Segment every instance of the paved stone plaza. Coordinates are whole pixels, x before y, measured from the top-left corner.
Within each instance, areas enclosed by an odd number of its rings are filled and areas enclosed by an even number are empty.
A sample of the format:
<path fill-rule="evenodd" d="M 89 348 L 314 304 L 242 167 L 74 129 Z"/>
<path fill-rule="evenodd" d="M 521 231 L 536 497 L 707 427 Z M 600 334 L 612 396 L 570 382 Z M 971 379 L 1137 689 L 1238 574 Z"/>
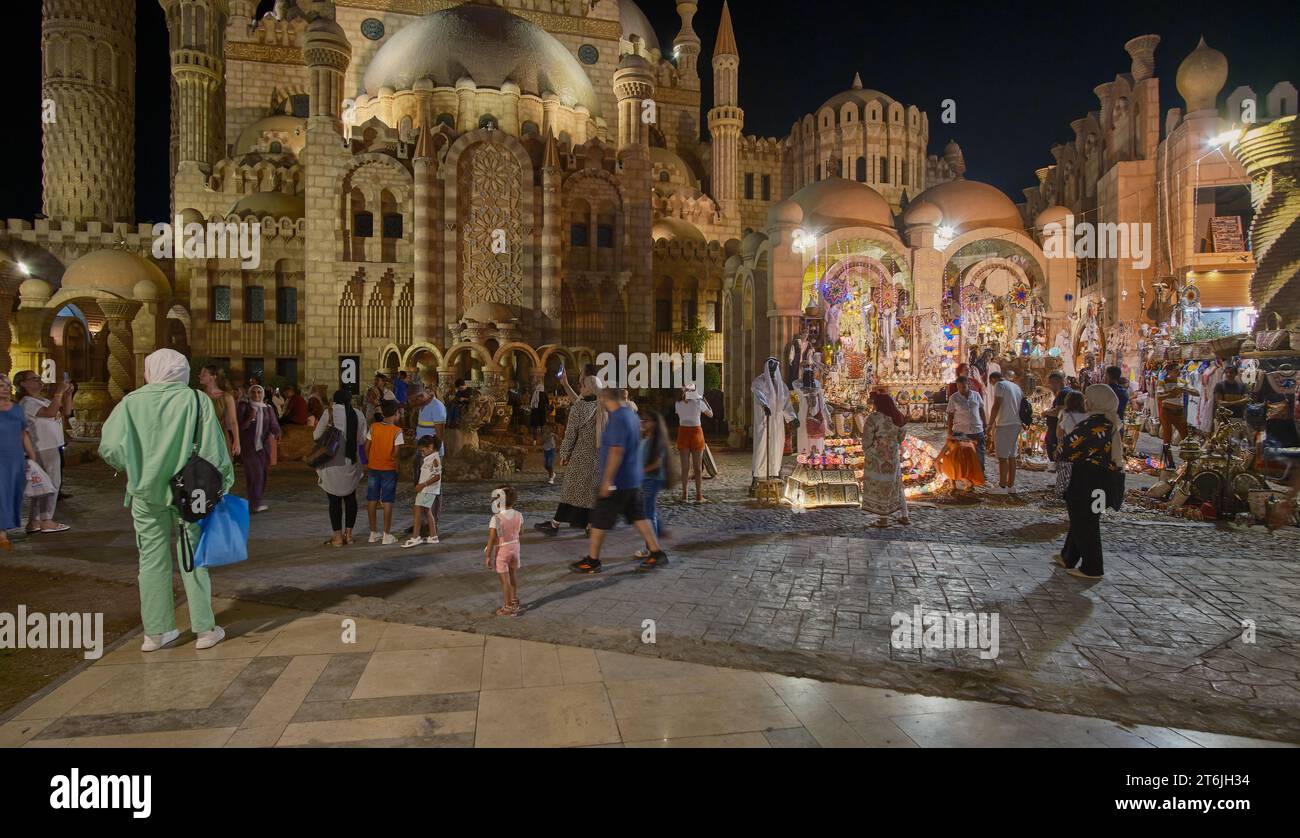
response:
<path fill-rule="evenodd" d="M 1300 743 L 1300 532 L 1194 524 L 1134 510 L 1108 516 L 1105 526 L 1107 577 L 1100 584 L 1067 577 L 1048 560 L 1066 531 L 1064 511 L 1041 504 L 1051 475 L 1026 471 L 1024 496 L 915 504 L 911 527 L 874 530 L 856 509 L 800 513 L 759 507 L 746 497 L 748 456 L 720 455 L 723 477 L 705 483 L 709 504 L 663 503 L 672 565 L 650 574 L 635 572 L 631 554 L 639 545 L 627 527 L 611 535 L 600 576 L 572 575 L 565 566 L 586 551 L 577 531 L 549 538 L 529 530 L 524 539 L 520 589 L 527 611 L 516 619 L 491 616 L 500 598 L 496 579 L 481 566 L 490 484 L 448 484 L 442 545 L 409 550 L 362 543 L 339 550 L 321 546 L 328 529 L 324 500 L 305 466 L 278 467 L 271 476 L 270 511 L 254 518 L 251 561 L 214 572 L 214 593 L 250 607 L 255 604 L 471 633 L 464 641 L 491 650 L 500 638 L 550 646 L 619 653 L 772 674 L 762 676 L 799 724 L 665 728 L 644 739 L 736 735 L 804 728 L 820 744 L 838 744 L 834 733 L 819 734 L 788 700 L 804 686 L 823 698 L 847 687 L 786 680 L 805 678 L 907 694 L 996 703 L 1124 723 L 1126 732 L 1174 728 Z M 100 463 L 72 467 L 60 518 L 75 526 L 68 534 L 21 539 L 3 562 L 56 573 L 129 583 L 137 572 L 133 537 L 121 506 L 121 481 Z M 974 650 L 927 651 L 891 649 L 891 615 L 919 606 L 926 611 L 998 613 L 1001 654 L 983 661 Z M 355 676 L 377 663 L 292 662 L 321 650 L 258 651 L 256 667 L 237 649 L 254 639 L 235 634 L 212 659 L 232 659 L 228 681 L 204 702 L 248 680 L 277 685 L 293 671 L 293 683 L 341 668 Z M 529 525 L 549 517 L 560 488 L 546 486 L 536 456 L 516 481 Z M 901 725 L 909 744 L 994 744 L 996 734 L 923 731 Z M 422 733 L 372 734 L 281 734 L 259 744 L 424 738 Z M 316 716 L 301 709 L 276 723 L 325 722 L 371 714 L 371 709 L 333 709 Z M 104 734 L 65 720 L 27 738 L 67 739 Z M 463 712 L 450 704 L 417 702 L 397 709 L 375 704 L 383 715 Z M 60 689 L 115 661 L 141 666 L 134 639 Z M 834 717 L 856 731 L 856 744 L 890 744 L 873 728 L 864 734 L 858 719 L 839 711 Z M 132 711 L 128 705 L 92 703 L 80 713 L 96 717 Z M 409 486 L 403 488 L 396 518 L 399 530 L 409 524 Z M 485 735 L 480 704 L 478 728 L 456 728 L 449 736 Z M 1242 642 L 1242 620 L 1256 621 L 1256 643 Z M 655 620 L 656 643 L 642 644 L 644 620 Z M 217 713 L 213 731 L 244 725 Z M 582 744 L 636 740 L 625 731 L 618 738 L 598 737 Z M 797 732 L 775 734 L 783 745 L 805 738 Z M 1074 744 L 1026 735 L 1025 744 Z M 1129 735 L 1106 740 L 1106 744 L 1141 744 Z M 1001 712 L 987 709 L 994 729 L 1003 724 Z M 413 663 L 409 678 L 434 677 Z M 167 655 L 194 661 L 193 649 Z M 538 688 L 568 688 L 565 679 Z M 357 533 L 366 533 L 364 508 Z"/>

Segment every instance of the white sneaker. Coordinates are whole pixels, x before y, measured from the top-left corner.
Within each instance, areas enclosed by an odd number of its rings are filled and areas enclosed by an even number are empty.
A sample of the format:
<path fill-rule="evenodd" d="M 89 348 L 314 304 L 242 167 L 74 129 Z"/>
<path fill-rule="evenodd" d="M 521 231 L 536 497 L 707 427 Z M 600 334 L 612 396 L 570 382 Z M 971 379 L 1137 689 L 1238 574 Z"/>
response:
<path fill-rule="evenodd" d="M 213 647 L 224 639 L 225 635 L 224 628 L 215 625 L 212 629 L 199 635 L 195 645 L 196 649 L 201 650 L 207 649 Z"/>
<path fill-rule="evenodd" d="M 426 542 L 420 537 L 411 537 L 401 544 L 403 548 L 409 548 L 418 546 Z"/>
<path fill-rule="evenodd" d="M 398 540 L 393 534 L 389 533 L 383 533 L 382 542 L 380 542 L 384 545 L 389 545 L 396 544 Z"/>
<path fill-rule="evenodd" d="M 162 648 L 176 641 L 180 634 L 179 630 L 173 629 L 159 636 L 150 635 L 146 634 L 140 648 L 142 652 L 152 652 Z"/>
<path fill-rule="evenodd" d="M 381 537 L 381 533 L 372 531 L 368 537 L 368 543 L 372 544 L 380 542 Z"/>
<path fill-rule="evenodd" d="M 430 536 L 425 539 L 425 543 L 430 544 L 436 544 L 440 543 L 438 536 Z"/>
<path fill-rule="evenodd" d="M 548 479 L 548 485 L 554 485 L 555 481 L 554 477 L 552 477 Z"/>
<path fill-rule="evenodd" d="M 263 504 L 256 507 L 255 512 L 263 512 L 268 510 L 270 506 Z"/>

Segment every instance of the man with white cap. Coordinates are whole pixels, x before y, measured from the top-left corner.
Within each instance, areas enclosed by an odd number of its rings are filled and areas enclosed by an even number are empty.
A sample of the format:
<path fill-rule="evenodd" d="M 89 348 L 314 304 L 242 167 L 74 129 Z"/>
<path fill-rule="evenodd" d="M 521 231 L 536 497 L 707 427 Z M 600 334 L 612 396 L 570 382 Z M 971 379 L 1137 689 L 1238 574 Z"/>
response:
<path fill-rule="evenodd" d="M 99 452 L 104 462 L 128 477 L 126 503 L 131 509 L 139 552 L 139 581 L 144 638 L 141 651 L 152 652 L 173 642 L 180 636 L 175 624 L 171 563 L 173 539 L 179 534 L 178 526 L 187 527 L 190 545 L 198 545 L 199 525 L 182 521 L 172 503 L 171 480 L 189 460 L 198 422 L 198 454 L 222 474 L 222 492 L 228 492 L 235 478 L 223 430 L 214 411 L 212 400 L 189 387 L 189 364 L 183 355 L 171 349 L 159 349 L 145 358 L 145 384 L 123 398 L 104 424 Z M 216 625 L 211 602 L 211 585 L 207 569 L 199 566 L 187 572 L 182 565 L 181 572 L 192 629 L 198 637 L 195 648 L 207 649 L 224 639 L 224 631 Z"/>

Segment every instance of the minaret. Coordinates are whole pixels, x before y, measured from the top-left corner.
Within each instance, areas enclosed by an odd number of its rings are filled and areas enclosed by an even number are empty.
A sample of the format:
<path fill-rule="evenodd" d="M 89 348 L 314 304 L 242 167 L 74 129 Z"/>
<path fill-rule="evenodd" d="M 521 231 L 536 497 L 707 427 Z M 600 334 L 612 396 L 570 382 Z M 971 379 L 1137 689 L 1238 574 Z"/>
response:
<path fill-rule="evenodd" d="M 343 126 L 342 121 L 343 83 L 350 62 L 351 47 L 341 26 L 333 19 L 321 16 L 310 23 L 305 33 L 303 55 L 309 71 L 310 116 L 313 121 L 322 117 L 332 120 L 336 133 L 342 134 Z"/>
<path fill-rule="evenodd" d="M 683 86 L 691 89 L 698 89 L 699 85 L 697 62 L 701 44 L 700 39 L 693 29 L 692 22 L 698 8 L 696 0 L 680 0 L 675 7 L 681 19 L 681 27 L 677 36 L 674 40 L 674 54 Z"/>
<path fill-rule="evenodd" d="M 633 52 L 623 56 L 613 77 L 613 83 L 618 102 L 618 147 L 620 151 L 634 145 L 649 148 L 649 124 L 654 121 L 646 112 L 646 102 L 654 98 L 654 71 L 645 59 Z"/>
<path fill-rule="evenodd" d="M 708 122 L 712 143 L 712 177 L 711 190 L 733 235 L 739 236 L 740 229 L 739 192 L 739 143 L 744 121 L 744 112 L 738 107 L 738 70 L 740 62 L 728 5 L 724 0 L 720 25 L 713 53 L 712 64 L 714 71 L 714 107 L 708 112 Z"/>
<path fill-rule="evenodd" d="M 130 0 L 43 0 L 42 25 L 43 74 L 42 85 L 44 214 L 52 219 L 74 221 L 134 221 L 134 140 L 136 51 L 135 34 L 135 3 Z"/>
<path fill-rule="evenodd" d="M 225 116 L 224 111 L 224 60 L 226 27 L 229 8 L 227 0 L 159 0 L 167 22 L 172 73 L 175 82 L 173 107 L 178 127 L 178 168 L 192 162 L 205 172 L 224 155 Z"/>

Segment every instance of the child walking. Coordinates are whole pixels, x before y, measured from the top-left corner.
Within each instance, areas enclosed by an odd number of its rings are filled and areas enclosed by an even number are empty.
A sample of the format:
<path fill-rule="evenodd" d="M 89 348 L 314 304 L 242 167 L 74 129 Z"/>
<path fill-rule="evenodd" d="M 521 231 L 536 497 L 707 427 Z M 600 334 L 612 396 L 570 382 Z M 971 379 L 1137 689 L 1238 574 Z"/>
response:
<path fill-rule="evenodd" d="M 541 440 L 545 468 L 548 474 L 548 485 L 554 485 L 555 479 L 556 437 L 558 432 L 555 423 L 547 423 L 542 431 Z"/>
<path fill-rule="evenodd" d="M 421 436 L 417 442 L 421 458 L 419 476 L 413 510 L 412 535 L 402 546 L 406 548 L 414 547 L 423 543 L 432 544 L 439 543 L 438 526 L 441 504 L 441 478 L 442 466 L 439 451 L 439 441 L 436 435 Z M 429 536 L 422 539 L 420 535 L 422 524 L 427 522 Z"/>
<path fill-rule="evenodd" d="M 398 423 L 398 407 L 395 401 L 385 400 L 381 406 L 382 420 L 370 426 L 367 456 L 369 469 L 367 486 L 368 518 L 370 530 L 368 543 L 397 544 L 397 537 L 391 534 L 392 506 L 396 498 L 398 449 L 404 442 L 402 431 Z M 383 531 L 376 529 L 376 513 L 380 502 L 383 507 Z"/>
<path fill-rule="evenodd" d="M 520 554 L 519 536 L 523 519 L 521 513 L 512 508 L 517 498 L 515 489 L 507 484 L 498 487 L 492 492 L 494 513 L 490 521 L 488 541 L 484 551 L 486 557 L 485 566 L 490 569 L 494 567 L 500 579 L 504 605 L 494 613 L 498 616 L 517 616 L 522 608 L 518 597 L 516 572 L 519 566 Z"/>

